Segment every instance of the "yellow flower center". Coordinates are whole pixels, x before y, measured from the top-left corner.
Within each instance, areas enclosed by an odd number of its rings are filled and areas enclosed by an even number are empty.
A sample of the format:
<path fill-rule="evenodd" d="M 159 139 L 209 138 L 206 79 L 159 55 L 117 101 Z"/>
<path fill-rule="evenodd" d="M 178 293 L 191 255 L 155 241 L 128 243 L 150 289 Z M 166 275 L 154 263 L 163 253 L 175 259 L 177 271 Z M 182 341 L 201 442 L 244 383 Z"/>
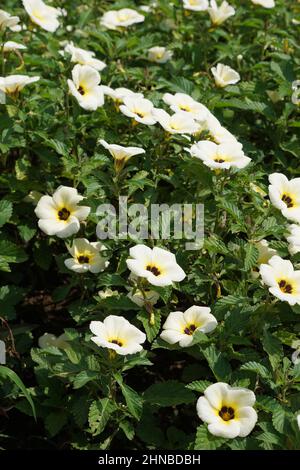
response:
<path fill-rule="evenodd" d="M 40 11 L 36 10 L 35 9 L 32 13 L 32 16 L 36 18 L 41 21 L 44 21 L 45 20 L 45 16 Z"/>
<path fill-rule="evenodd" d="M 278 284 L 280 289 L 283 293 L 292 294 L 294 290 L 291 282 L 287 280 L 283 279 L 282 279 L 278 281 Z"/>
<path fill-rule="evenodd" d="M 179 106 L 182 111 L 190 112 L 191 110 L 190 106 L 188 105 L 181 105 Z"/>
<path fill-rule="evenodd" d="M 281 200 L 285 203 L 288 208 L 290 208 L 294 207 L 295 204 L 292 197 L 290 196 L 292 195 L 287 194 L 283 194 Z"/>
<path fill-rule="evenodd" d="M 224 406 L 222 406 L 222 407 L 218 414 L 226 422 L 235 418 L 235 412 L 233 408 L 229 406 L 230 407 Z"/>
<path fill-rule="evenodd" d="M 66 207 L 62 207 L 62 208 L 58 210 L 57 215 L 59 220 L 63 221 L 67 221 L 69 218 L 71 214 L 71 213 Z"/>

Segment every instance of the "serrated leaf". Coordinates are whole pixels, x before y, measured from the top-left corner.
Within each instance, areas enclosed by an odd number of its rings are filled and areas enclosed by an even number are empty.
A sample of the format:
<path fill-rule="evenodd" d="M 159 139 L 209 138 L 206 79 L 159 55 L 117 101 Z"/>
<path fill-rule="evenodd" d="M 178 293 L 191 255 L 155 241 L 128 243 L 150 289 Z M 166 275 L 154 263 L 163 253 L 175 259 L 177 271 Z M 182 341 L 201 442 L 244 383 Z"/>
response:
<path fill-rule="evenodd" d="M 249 270 L 254 266 L 256 265 L 258 258 L 259 254 L 258 250 L 253 244 L 249 243 L 245 246 L 245 253 L 244 264 L 245 270 Z"/>
<path fill-rule="evenodd" d="M 196 450 L 215 450 L 222 446 L 222 445 L 226 443 L 226 439 L 215 436 L 211 434 L 208 430 L 206 425 L 202 425 L 197 428 L 195 443 L 194 446 L 195 451 Z"/>
<path fill-rule="evenodd" d="M 121 390 L 126 402 L 129 411 L 132 415 L 134 417 L 138 420 L 140 419 L 142 413 L 143 405 L 143 400 L 141 396 L 134 390 L 130 387 L 124 384 L 123 380 L 120 374 L 114 374 L 115 378 L 120 387 Z"/>
<path fill-rule="evenodd" d="M 0 227 L 1 227 L 8 222 L 11 217 L 12 213 L 12 209 L 13 207 L 11 202 L 7 200 L 2 199 L 0 202 Z"/>
<path fill-rule="evenodd" d="M 116 405 L 110 398 L 104 398 L 96 401 L 93 401 L 89 409 L 88 419 L 90 428 L 93 435 L 94 436 L 101 434 L 105 428 L 111 415 L 116 409 Z"/>
<path fill-rule="evenodd" d="M 187 388 L 194 391 L 202 393 L 205 391 L 208 386 L 212 385 L 212 382 L 210 382 L 206 380 L 196 380 L 198 381 L 194 381 L 187 385 L 186 384 L 186 388 Z"/>
<path fill-rule="evenodd" d="M 158 405 L 163 407 L 166 406 L 172 406 L 189 403 L 193 402 L 195 398 L 193 393 L 184 386 L 184 384 L 174 380 L 167 380 L 169 381 L 154 384 L 149 387 L 144 393 L 143 397 L 147 403 Z"/>

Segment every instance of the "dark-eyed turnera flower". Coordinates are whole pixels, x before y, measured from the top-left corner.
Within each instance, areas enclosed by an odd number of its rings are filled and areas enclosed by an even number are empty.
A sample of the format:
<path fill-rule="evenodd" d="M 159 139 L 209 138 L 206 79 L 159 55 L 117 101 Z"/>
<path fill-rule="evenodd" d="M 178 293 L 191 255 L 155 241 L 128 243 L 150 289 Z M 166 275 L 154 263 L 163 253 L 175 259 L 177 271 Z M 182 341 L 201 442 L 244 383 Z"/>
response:
<path fill-rule="evenodd" d="M 287 302 L 291 305 L 300 304 L 300 271 L 295 270 L 292 264 L 289 260 L 285 260 L 278 256 L 274 256 L 269 260 L 268 264 L 262 264 L 260 267 L 260 274 L 264 283 L 269 287 L 269 292 L 279 299 Z"/>

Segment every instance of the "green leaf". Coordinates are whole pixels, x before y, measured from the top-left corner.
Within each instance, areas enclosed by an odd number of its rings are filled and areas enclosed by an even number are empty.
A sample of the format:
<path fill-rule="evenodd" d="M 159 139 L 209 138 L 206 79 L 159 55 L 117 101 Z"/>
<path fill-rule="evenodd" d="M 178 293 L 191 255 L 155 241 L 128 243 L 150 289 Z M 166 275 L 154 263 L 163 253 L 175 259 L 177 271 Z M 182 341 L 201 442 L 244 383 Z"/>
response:
<path fill-rule="evenodd" d="M 117 409 L 115 404 L 110 398 L 104 398 L 96 401 L 93 401 L 89 409 L 88 419 L 90 428 L 93 435 L 94 436 L 101 434 L 104 430 L 112 413 Z"/>
<path fill-rule="evenodd" d="M 154 384 L 149 387 L 144 393 L 144 400 L 148 403 L 164 407 L 192 403 L 195 399 L 194 394 L 184 386 L 184 384 L 174 380 L 167 380 L 169 381 Z"/>
<path fill-rule="evenodd" d="M 276 371 L 283 358 L 283 351 L 282 346 L 279 340 L 274 336 L 266 330 L 265 329 L 262 340 L 262 344 L 264 349 L 268 355 L 271 366 L 274 372 Z"/>
<path fill-rule="evenodd" d="M 132 415 L 134 417 L 138 420 L 140 419 L 142 413 L 143 405 L 143 400 L 141 396 L 134 390 L 130 387 L 124 384 L 123 380 L 120 374 L 114 374 L 115 378 L 121 389 L 122 393 L 124 397 L 129 411 Z"/>
<path fill-rule="evenodd" d="M 225 442 L 226 444 L 226 439 L 214 436 L 208 430 L 207 426 L 206 425 L 202 425 L 197 428 L 197 430 L 196 437 L 194 446 L 194 450 L 215 450 L 222 446 Z"/>
<path fill-rule="evenodd" d="M 161 322 L 161 314 L 159 310 L 153 308 L 154 320 L 154 325 L 150 324 L 150 314 L 144 309 L 138 314 L 136 318 L 142 323 L 147 336 L 148 341 L 151 342 L 155 339 L 158 334 L 160 330 Z"/>
<path fill-rule="evenodd" d="M 51 437 L 53 437 L 59 433 L 62 428 L 66 425 L 68 420 L 68 416 L 67 413 L 62 410 L 60 410 L 48 414 L 45 419 L 45 427 Z"/>
<path fill-rule="evenodd" d="M 119 423 L 120 430 L 121 428 L 125 435 L 128 440 L 132 440 L 134 438 L 135 432 L 133 424 L 129 421 L 128 420 L 124 420 Z"/>
<path fill-rule="evenodd" d="M 194 391 L 202 393 L 205 391 L 208 386 L 212 385 L 212 382 L 210 382 L 206 380 L 196 380 L 198 381 L 194 381 L 187 385 L 186 384 L 186 388 L 187 388 Z"/>
<path fill-rule="evenodd" d="M 12 370 L 7 367 L 3 366 L 0 366 L 0 378 L 8 379 L 15 383 L 17 387 L 21 390 L 25 397 L 28 401 L 32 409 L 33 415 L 36 420 L 36 416 L 35 407 L 32 399 L 24 384 L 17 374 Z"/>
<path fill-rule="evenodd" d="M 266 367 L 259 363 L 252 361 L 242 365 L 240 369 L 253 372 L 259 375 L 263 378 L 269 378 L 270 376 L 270 372 Z"/>
<path fill-rule="evenodd" d="M 211 370 L 218 381 L 223 381 L 227 382 L 230 380 L 231 372 L 231 367 L 229 363 L 225 357 L 221 352 L 216 349 L 215 345 L 212 344 L 208 347 L 201 350 L 208 363 Z"/>
<path fill-rule="evenodd" d="M 73 387 L 74 389 L 78 389 L 82 387 L 87 383 L 93 380 L 96 380 L 98 376 L 98 374 L 99 373 L 87 370 L 81 372 L 77 375 L 75 377 L 73 380 Z"/>
<path fill-rule="evenodd" d="M 257 262 L 259 254 L 258 250 L 253 244 L 249 243 L 245 246 L 245 253 L 244 264 L 245 270 L 249 270 L 255 266 Z"/>
<path fill-rule="evenodd" d="M 7 200 L 2 199 L 0 202 L 0 227 L 1 227 L 9 221 L 11 217 L 13 207 L 11 202 Z"/>

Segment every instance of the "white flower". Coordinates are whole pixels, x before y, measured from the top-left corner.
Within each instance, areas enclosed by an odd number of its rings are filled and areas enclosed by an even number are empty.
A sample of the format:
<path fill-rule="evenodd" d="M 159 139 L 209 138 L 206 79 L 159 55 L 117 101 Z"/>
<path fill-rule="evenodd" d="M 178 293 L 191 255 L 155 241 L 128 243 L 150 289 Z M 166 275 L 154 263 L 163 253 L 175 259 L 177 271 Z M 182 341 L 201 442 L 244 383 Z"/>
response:
<path fill-rule="evenodd" d="M 117 170 L 118 169 L 122 169 L 125 163 L 133 156 L 146 153 L 145 152 L 145 150 L 141 148 L 135 147 L 125 147 L 115 144 L 108 144 L 105 140 L 101 139 L 98 142 L 104 147 L 108 150 L 115 160 Z"/>
<path fill-rule="evenodd" d="M 87 65 L 76 64 L 72 71 L 72 80 L 68 79 L 68 84 L 70 92 L 77 100 L 79 104 L 82 108 L 86 110 L 93 111 L 104 104 L 104 95 L 102 90 L 99 84 L 101 79 L 99 73 L 94 68 Z"/>
<path fill-rule="evenodd" d="M 204 333 L 208 333 L 214 330 L 217 325 L 217 319 L 210 313 L 211 311 L 209 307 L 192 306 L 183 313 L 183 312 L 178 311 L 170 313 L 166 321 L 163 326 L 163 332 L 159 335 L 162 339 L 170 344 L 178 343 L 182 347 L 187 347 L 192 345 L 193 340 L 193 336 L 196 331 L 200 331 Z"/>
<path fill-rule="evenodd" d="M 13 16 L 3 10 L 0 10 L 0 31 L 5 29 L 8 28 L 12 31 L 14 27 L 17 26 L 20 20 L 18 16 Z"/>
<path fill-rule="evenodd" d="M 109 288 L 106 288 L 108 289 L 98 291 L 98 297 L 99 295 L 100 299 L 104 299 L 119 295 L 119 292 L 117 290 L 113 290 Z"/>
<path fill-rule="evenodd" d="M 183 8 L 194 11 L 204 11 L 208 9 L 209 4 L 208 0 L 183 0 Z"/>
<path fill-rule="evenodd" d="M 16 94 L 20 92 L 26 85 L 33 83 L 39 80 L 41 78 L 37 76 L 31 77 L 23 75 L 9 75 L 11 76 L 4 77 L 0 77 L 0 90 L 7 94 Z"/>
<path fill-rule="evenodd" d="M 190 114 L 182 111 L 174 114 L 170 115 L 162 109 L 154 109 L 152 114 L 157 121 L 166 131 L 172 134 L 193 134 L 199 131 L 199 125 Z"/>
<path fill-rule="evenodd" d="M 60 238 L 66 238 L 78 232 L 80 228 L 80 222 L 85 220 L 88 216 L 90 212 L 90 207 L 86 206 L 80 206 L 77 204 L 85 198 L 77 193 L 77 189 L 64 186 L 59 186 L 52 196 L 42 196 L 37 205 L 35 213 L 39 219 L 38 225 L 40 229 L 48 235 L 56 235 Z"/>
<path fill-rule="evenodd" d="M 70 43 L 65 46 L 64 51 L 70 54 L 71 56 L 71 62 L 80 64 L 81 65 L 87 65 L 93 68 L 98 71 L 102 71 L 106 66 L 106 64 L 102 61 L 95 58 L 95 54 L 94 52 L 75 47 L 73 43 Z"/>
<path fill-rule="evenodd" d="M 13 41 L 8 41 L 4 43 L 3 48 L 4 52 L 7 52 L 19 50 L 24 50 L 28 48 L 25 45 L 17 43 Z"/>
<path fill-rule="evenodd" d="M 144 97 L 145 96 L 141 93 L 137 93 L 132 91 L 126 88 L 122 88 L 122 87 L 116 89 L 112 89 L 112 88 L 105 85 L 102 85 L 101 87 L 103 91 L 104 94 L 110 97 L 114 100 L 118 102 L 123 102 L 125 98 L 132 98 L 139 99 Z"/>
<path fill-rule="evenodd" d="M 299 104 L 300 106 L 300 101 L 299 97 L 300 93 L 300 80 L 297 80 L 292 82 L 292 88 L 293 92 L 292 97 L 292 103 L 298 106 Z M 300 22 L 299 23 L 300 25 Z"/>
<path fill-rule="evenodd" d="M 245 155 L 242 149 L 242 145 L 234 142 L 228 142 L 220 144 L 219 145 L 209 141 L 200 141 L 200 142 L 193 144 L 190 149 L 185 149 L 194 157 L 201 159 L 205 165 L 212 169 L 227 169 L 234 168 L 241 169 L 245 167 L 250 163 L 251 159 Z"/>
<path fill-rule="evenodd" d="M 210 140 L 218 144 L 229 142 L 233 142 L 238 143 L 238 142 L 235 136 L 229 132 L 226 128 L 224 128 L 218 120 L 213 114 L 209 112 L 208 116 L 202 129 L 208 133 L 209 140 Z"/>
<path fill-rule="evenodd" d="M 158 46 L 154 46 L 148 50 L 148 59 L 149 61 L 162 64 L 165 63 L 171 59 L 173 55 L 173 52 L 168 50 L 164 47 Z"/>
<path fill-rule="evenodd" d="M 127 27 L 136 23 L 140 23 L 144 21 L 145 17 L 134 10 L 129 8 L 125 8 L 118 10 L 114 10 L 106 12 L 102 17 L 100 21 L 101 25 L 109 29 L 115 30 L 120 27 Z"/>
<path fill-rule="evenodd" d="M 120 111 L 125 115 L 132 118 L 136 121 L 148 125 L 152 125 L 157 122 L 152 113 L 154 109 L 153 103 L 149 99 L 139 98 L 125 97 L 123 101 L 124 104 L 120 106 Z"/>
<path fill-rule="evenodd" d="M 62 15 L 61 11 L 53 7 L 47 5 L 41 0 L 22 0 L 23 5 L 30 18 L 32 22 L 38 25 L 44 29 L 49 32 L 55 32 L 60 24 L 57 18 Z"/>
<path fill-rule="evenodd" d="M 144 278 L 146 278 L 149 283 L 156 286 L 163 286 L 172 285 L 173 282 L 181 282 L 186 276 L 181 267 L 177 264 L 175 255 L 165 250 L 158 247 L 150 248 L 144 245 L 140 244 L 130 249 L 130 255 L 132 259 L 126 259 L 127 267 L 137 276 Z"/>
<path fill-rule="evenodd" d="M 253 4 L 262 6 L 266 8 L 271 8 L 275 7 L 275 1 L 273 0 L 251 0 Z"/>
<path fill-rule="evenodd" d="M 222 88 L 232 84 L 235 84 L 240 81 L 240 74 L 230 67 L 221 63 L 218 63 L 216 67 L 211 67 L 211 71 L 213 75 L 217 86 Z"/>
<path fill-rule="evenodd" d="M 258 255 L 257 266 L 259 266 L 262 264 L 267 264 L 272 257 L 278 254 L 276 250 L 269 247 L 269 244 L 267 240 L 263 239 L 262 240 L 255 242 L 254 245 L 257 249 L 258 251 Z M 252 277 L 255 279 L 259 277 L 259 270 L 260 269 L 256 268 L 252 270 Z"/>
<path fill-rule="evenodd" d="M 269 286 L 269 291 L 276 297 L 283 301 L 287 301 L 291 305 L 300 304 L 300 271 L 295 271 L 291 262 L 287 260 L 284 260 L 278 256 L 274 256 L 270 259 L 268 264 L 262 264 L 260 267 L 260 274 L 264 283 Z"/>
<path fill-rule="evenodd" d="M 297 416 L 297 423 L 300 431 L 300 412 Z"/>
<path fill-rule="evenodd" d="M 110 263 L 102 256 L 101 256 L 100 252 L 105 250 L 105 248 L 101 242 L 90 242 L 84 238 L 78 238 L 73 241 L 72 245 L 67 245 L 68 250 L 72 257 L 65 260 L 64 264 L 68 269 L 72 270 L 77 273 L 84 273 L 88 271 L 92 273 L 98 273 L 104 270 Z"/>
<path fill-rule="evenodd" d="M 210 16 L 212 23 L 212 24 L 216 26 L 221 24 L 229 18 L 235 14 L 235 9 L 231 6 L 229 5 L 227 1 L 223 1 L 221 5 L 219 7 L 217 4 L 215 0 L 210 0 L 210 7 L 208 8 L 208 12 Z"/>
<path fill-rule="evenodd" d="M 158 293 L 152 290 L 144 290 L 143 292 L 140 290 L 131 288 L 129 293 L 127 295 L 128 298 L 133 302 L 140 307 L 144 306 L 146 304 L 145 303 L 153 305 L 155 305 L 160 297 Z"/>
<path fill-rule="evenodd" d="M 38 338 L 38 344 L 41 349 L 44 349 L 53 346 L 57 348 L 64 349 L 68 347 L 67 339 L 67 335 L 63 334 L 58 337 L 57 337 L 53 334 L 45 333 L 45 334 Z"/>
<path fill-rule="evenodd" d="M 257 421 L 257 414 L 253 407 L 256 399 L 254 393 L 249 389 L 237 387 L 232 387 L 225 383 L 220 382 L 209 386 L 205 391 L 203 396 L 198 399 L 197 404 L 197 412 L 200 419 L 208 424 L 208 429 L 210 433 L 216 436 L 227 438 L 246 437 L 253 429 Z"/>
<path fill-rule="evenodd" d="M 292 363 L 295 365 L 300 364 L 300 340 L 295 340 L 297 341 L 293 341 L 291 345 L 292 348 L 295 349 L 291 357 Z"/>
<path fill-rule="evenodd" d="M 289 246 L 288 248 L 291 255 L 294 255 L 300 252 L 300 225 L 293 224 L 288 227 L 289 229 L 289 235 L 287 238 L 288 243 L 289 241 Z"/>
<path fill-rule="evenodd" d="M 120 355 L 133 354 L 139 352 L 143 349 L 141 345 L 146 339 L 146 335 L 137 328 L 129 323 L 124 317 L 112 315 L 106 317 L 103 322 L 99 321 L 92 321 L 90 324 L 90 329 L 95 336 L 90 339 L 99 346 L 115 350 Z"/>
<path fill-rule="evenodd" d="M 169 93 L 163 94 L 163 100 L 166 104 L 170 106 L 171 110 L 176 113 L 180 112 L 184 112 L 189 114 L 196 120 L 200 122 L 205 122 L 208 117 L 209 112 L 207 108 L 203 105 L 194 100 L 191 96 L 183 93 L 177 93 L 173 95 Z"/>
<path fill-rule="evenodd" d="M 269 187 L 269 196 L 271 201 L 274 206 L 280 210 L 283 216 L 292 221 L 300 223 L 300 178 L 296 178 L 291 180 L 287 180 L 286 176 L 280 173 L 274 173 L 269 176 L 269 181 L 271 184 Z"/>

